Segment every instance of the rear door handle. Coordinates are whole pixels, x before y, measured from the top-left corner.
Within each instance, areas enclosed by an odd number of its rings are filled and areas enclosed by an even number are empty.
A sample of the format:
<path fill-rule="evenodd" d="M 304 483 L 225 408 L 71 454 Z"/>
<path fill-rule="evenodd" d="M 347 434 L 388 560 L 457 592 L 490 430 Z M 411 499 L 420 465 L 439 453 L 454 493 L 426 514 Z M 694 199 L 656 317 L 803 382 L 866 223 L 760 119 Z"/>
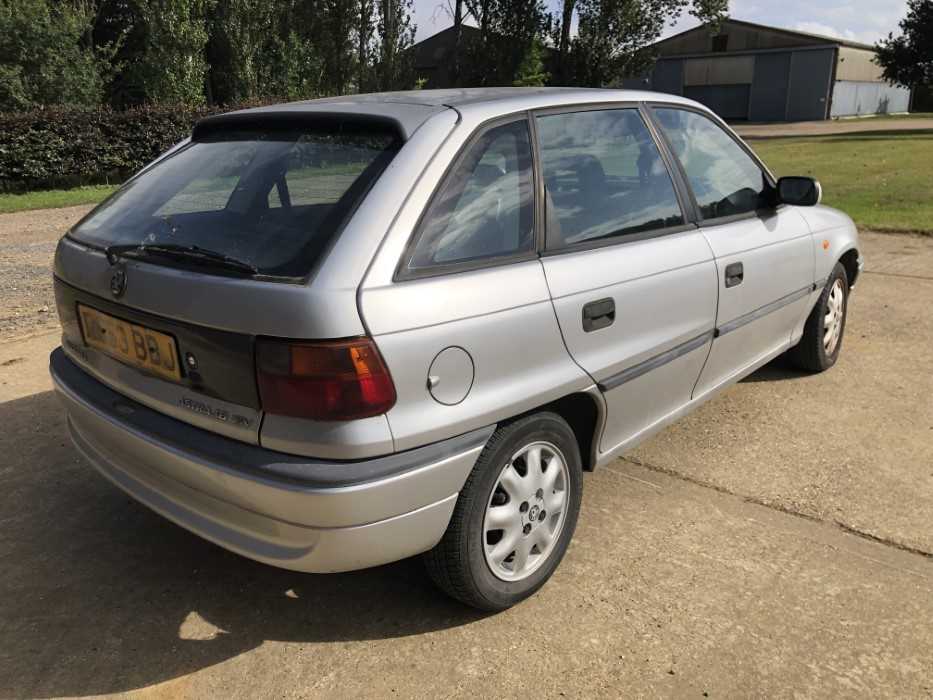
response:
<path fill-rule="evenodd" d="M 725 269 L 725 287 L 728 288 L 736 286 L 742 283 L 744 279 L 744 270 L 742 262 L 736 262 L 728 265 Z"/>
<path fill-rule="evenodd" d="M 609 326 L 615 321 L 615 306 L 614 299 L 610 298 L 607 298 L 587 303 L 583 308 L 582 315 L 582 324 L 584 332 L 592 332 Z"/>

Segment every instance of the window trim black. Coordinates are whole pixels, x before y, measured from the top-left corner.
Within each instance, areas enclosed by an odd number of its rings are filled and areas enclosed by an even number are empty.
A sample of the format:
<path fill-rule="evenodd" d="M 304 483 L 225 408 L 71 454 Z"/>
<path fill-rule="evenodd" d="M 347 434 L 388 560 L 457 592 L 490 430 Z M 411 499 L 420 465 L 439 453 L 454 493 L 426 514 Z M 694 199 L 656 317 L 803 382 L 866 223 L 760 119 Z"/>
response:
<path fill-rule="evenodd" d="M 537 129 L 537 124 L 533 110 L 526 111 L 531 138 L 535 204 L 534 210 L 535 240 L 535 253 L 539 256 L 546 250 L 547 216 L 547 206 L 544 181 L 539 154 L 539 137 Z"/>
<path fill-rule="evenodd" d="M 666 143 L 659 140 L 654 123 L 646 114 L 641 101 L 629 101 L 589 103 L 548 107 L 530 111 L 531 121 L 535 125 L 537 117 L 577 113 L 590 111 L 635 110 L 639 115 L 653 141 L 666 168 L 684 221 L 682 224 L 636 233 L 605 237 L 581 242 L 558 248 L 548 245 L 546 199 L 544 189 L 543 176 L 540 193 L 542 214 L 541 221 L 543 231 L 540 252 L 541 257 L 550 257 L 561 254 L 578 252 L 637 242 L 697 229 L 693 196 L 680 182 L 666 149 Z M 540 164 L 541 155 L 535 127 L 535 161 Z"/>
<path fill-rule="evenodd" d="M 676 156 L 670 147 L 669 143 L 660 130 L 659 126 L 646 103 L 641 103 L 639 107 L 642 117 L 654 139 L 671 176 L 687 222 L 697 226 L 701 220 L 698 207 L 693 193 L 685 174 Z"/>
<path fill-rule="evenodd" d="M 673 109 L 690 112 L 706 118 L 713 123 L 746 153 L 763 174 L 766 183 L 771 190 L 776 190 L 776 180 L 773 174 L 753 150 L 715 113 L 687 104 L 653 101 L 643 103 L 645 110 L 665 148 L 670 154 L 688 192 L 693 206 L 696 225 L 700 228 L 722 225 L 752 218 L 760 218 L 763 213 L 772 213 L 778 210 L 781 206 L 760 207 L 747 212 L 711 218 L 703 217 L 694 192 L 682 164 L 676 154 L 654 111 L 656 109 Z"/>
<path fill-rule="evenodd" d="M 697 230 L 697 226 L 693 223 L 689 223 L 647 231 L 606 238 L 601 238 L 584 241 L 560 248 L 542 250 L 540 254 L 541 258 L 552 257 L 568 253 L 582 252 L 643 241 Z"/>
<path fill-rule="evenodd" d="M 498 116 L 483 122 L 475 128 L 446 167 L 422 210 L 397 264 L 392 280 L 395 283 L 467 272 L 534 260 L 539 257 L 540 243 L 539 239 L 538 182 L 535 137 L 530 112 L 522 111 Z M 406 264 L 413 254 L 424 231 L 426 219 L 435 201 L 442 191 L 452 173 L 462 162 L 478 139 L 494 128 L 523 121 L 528 129 L 532 163 L 532 220 L 534 245 L 531 250 L 470 260 L 435 265 L 418 269 L 409 269 Z"/>

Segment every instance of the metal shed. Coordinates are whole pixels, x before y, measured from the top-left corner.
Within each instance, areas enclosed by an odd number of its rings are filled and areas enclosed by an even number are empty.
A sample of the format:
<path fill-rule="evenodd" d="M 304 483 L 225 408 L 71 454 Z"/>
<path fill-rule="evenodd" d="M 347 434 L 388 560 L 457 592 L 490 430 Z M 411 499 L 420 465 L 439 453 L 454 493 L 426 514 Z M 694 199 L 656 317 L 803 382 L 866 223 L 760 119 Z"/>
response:
<path fill-rule="evenodd" d="M 648 85 L 655 90 L 686 96 L 708 105 L 726 119 L 762 122 L 820 120 L 836 117 L 909 111 L 910 90 L 884 83 L 879 66 L 873 63 L 874 49 L 869 45 L 730 19 L 726 19 L 717 30 L 708 25 L 702 25 L 655 43 L 657 60 L 650 75 L 624 82 L 627 87 Z"/>

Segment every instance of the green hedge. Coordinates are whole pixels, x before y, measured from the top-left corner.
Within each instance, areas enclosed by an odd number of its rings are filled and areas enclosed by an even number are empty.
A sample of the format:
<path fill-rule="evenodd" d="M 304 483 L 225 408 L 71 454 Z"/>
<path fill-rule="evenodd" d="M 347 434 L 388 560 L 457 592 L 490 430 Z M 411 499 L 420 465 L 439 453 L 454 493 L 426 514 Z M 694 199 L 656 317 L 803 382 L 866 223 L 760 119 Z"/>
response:
<path fill-rule="evenodd" d="M 20 113 L 0 113 L 0 192 L 14 192 L 71 187 L 90 184 L 119 183 L 169 147 L 186 137 L 197 120 L 210 114 L 251 105 L 222 108 L 175 106 L 161 105 L 122 111 L 103 109 L 46 108 Z"/>

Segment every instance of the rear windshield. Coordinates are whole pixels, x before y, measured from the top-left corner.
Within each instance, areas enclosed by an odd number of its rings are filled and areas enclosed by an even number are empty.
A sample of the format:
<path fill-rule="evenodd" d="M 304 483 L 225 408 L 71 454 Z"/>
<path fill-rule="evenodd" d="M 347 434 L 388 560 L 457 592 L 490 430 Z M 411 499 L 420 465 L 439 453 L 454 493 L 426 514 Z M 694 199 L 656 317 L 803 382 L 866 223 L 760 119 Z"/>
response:
<path fill-rule="evenodd" d="M 304 278 L 365 193 L 397 151 L 401 142 L 394 131 L 339 127 L 241 131 L 217 133 L 187 145 L 126 184 L 73 229 L 70 235 L 79 241 L 102 248 L 114 246 L 149 246 L 194 247 L 243 262 L 261 275 L 286 278 Z M 185 265 L 183 256 L 145 256 L 160 264 Z M 204 255 L 198 262 L 199 270 L 212 264 Z"/>

